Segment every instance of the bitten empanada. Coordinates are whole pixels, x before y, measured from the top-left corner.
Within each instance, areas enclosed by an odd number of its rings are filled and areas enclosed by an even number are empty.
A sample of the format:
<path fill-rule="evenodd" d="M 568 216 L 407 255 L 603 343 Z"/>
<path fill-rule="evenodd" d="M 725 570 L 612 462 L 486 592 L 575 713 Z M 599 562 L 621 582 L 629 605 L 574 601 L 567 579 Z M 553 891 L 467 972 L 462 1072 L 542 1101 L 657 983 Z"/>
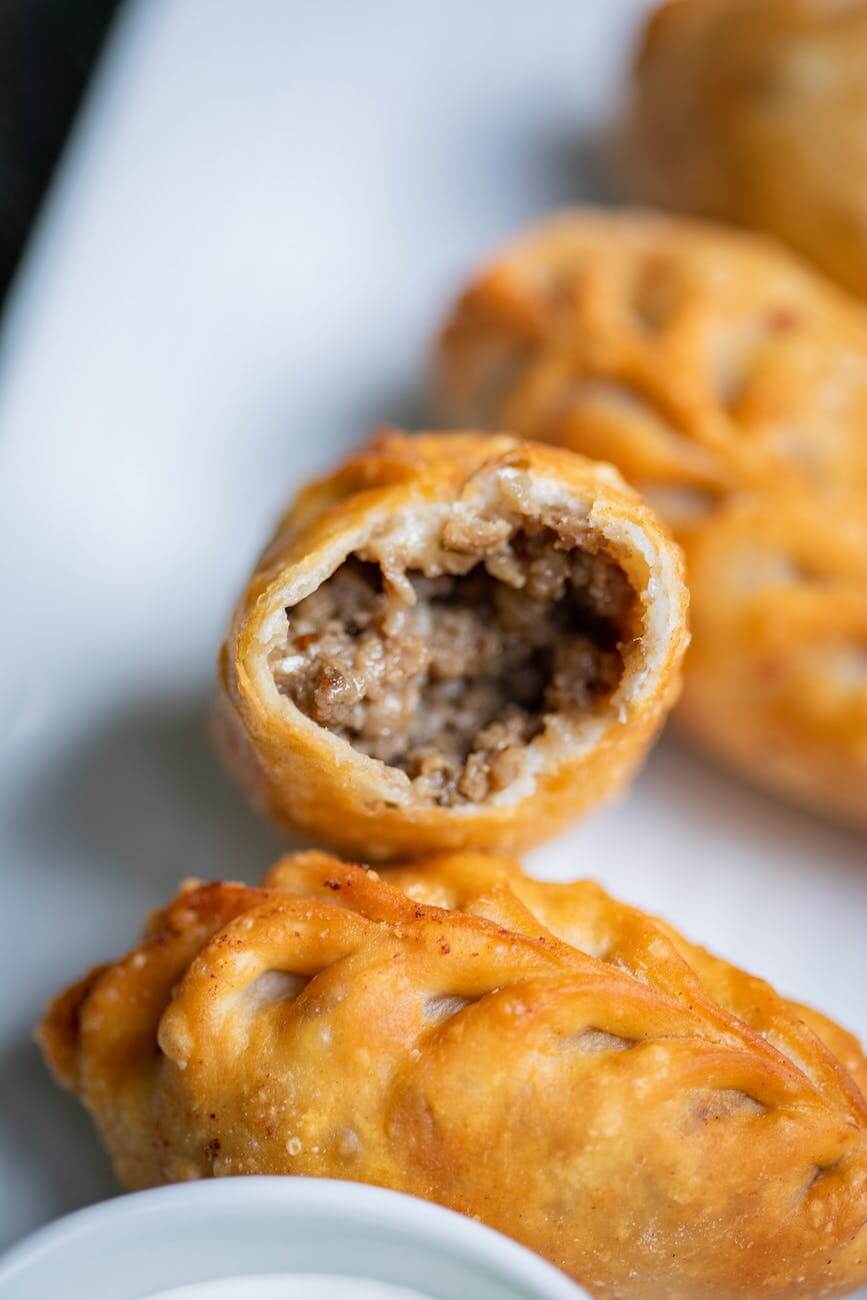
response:
<path fill-rule="evenodd" d="M 661 206 L 736 221 L 765 231 L 781 239 L 859 296 L 867 297 L 867 8 L 864 0 L 669 0 L 650 19 L 635 67 L 633 95 L 624 136 L 621 167 L 632 194 Z"/>
<path fill-rule="evenodd" d="M 452 415 L 551 441 L 612 462 L 654 503 L 685 547 L 694 614 L 683 698 L 676 715 L 694 738 L 760 783 L 825 813 L 867 825 L 867 638 L 867 573 L 863 561 L 867 515 L 867 319 L 861 307 L 765 241 L 699 223 L 639 213 L 609 214 L 566 213 L 518 239 L 470 284 L 445 327 L 438 352 L 440 397 Z"/>
<path fill-rule="evenodd" d="M 280 525 L 235 613 L 221 660 L 217 731 L 225 754 L 259 803 L 277 819 L 317 834 L 329 842 L 376 860 L 452 847 L 510 847 L 538 841 L 622 785 L 635 768 L 679 689 L 679 665 L 687 639 L 680 553 L 652 512 L 614 472 L 566 452 L 504 437 L 385 433 L 327 478 L 304 491 Z"/>
<path fill-rule="evenodd" d="M 258 890 L 238 884 L 190 885 L 148 925 L 143 943 L 122 960 L 97 970 L 50 1007 L 39 1033 L 50 1065 L 93 1113 L 122 1180 L 132 1187 L 212 1175 L 293 1173 L 374 1182 L 438 1201 L 504 1230 L 551 1259 L 598 1296 L 666 1300 L 843 1295 L 867 1279 L 867 1106 L 857 1084 L 867 1079 L 867 1063 L 854 1039 L 825 1018 L 780 998 L 769 986 L 687 942 L 669 926 L 610 899 L 594 884 L 547 885 L 530 880 L 510 861 L 481 854 L 447 855 L 377 874 L 314 851 L 281 861 Z"/>

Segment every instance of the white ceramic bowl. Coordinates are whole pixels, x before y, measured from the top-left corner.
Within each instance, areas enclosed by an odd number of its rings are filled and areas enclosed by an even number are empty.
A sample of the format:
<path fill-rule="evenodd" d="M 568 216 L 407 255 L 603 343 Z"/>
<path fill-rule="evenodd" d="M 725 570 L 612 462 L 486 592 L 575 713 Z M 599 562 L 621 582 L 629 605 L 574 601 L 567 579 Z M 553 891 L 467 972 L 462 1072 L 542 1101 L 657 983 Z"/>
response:
<path fill-rule="evenodd" d="M 11 1250 L 0 1265 L 0 1300 L 47 1300 L 55 1295 L 85 1300 L 142 1300 L 161 1290 L 190 1283 L 240 1275 L 270 1273 L 332 1273 L 414 1287 L 438 1300 L 576 1300 L 585 1294 L 547 1262 L 503 1235 L 442 1207 L 380 1188 L 347 1182 L 302 1178 L 243 1177 L 177 1185 L 129 1195 L 79 1211 L 42 1229 Z"/>

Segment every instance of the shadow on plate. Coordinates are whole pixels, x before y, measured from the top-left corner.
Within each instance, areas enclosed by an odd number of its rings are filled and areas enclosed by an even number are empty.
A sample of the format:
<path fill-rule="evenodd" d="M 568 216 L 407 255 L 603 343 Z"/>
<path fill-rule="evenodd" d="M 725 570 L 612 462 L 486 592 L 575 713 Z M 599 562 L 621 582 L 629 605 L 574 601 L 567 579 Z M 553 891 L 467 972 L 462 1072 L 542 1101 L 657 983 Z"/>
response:
<path fill-rule="evenodd" d="M 242 879 L 253 883 L 280 853 L 305 844 L 282 836 L 256 815 L 215 754 L 209 735 L 209 701 L 204 697 L 172 701 L 163 699 L 142 703 L 95 725 L 40 768 L 38 776 L 27 783 L 13 815 L 11 831 L 23 857 L 45 870 L 77 868 L 146 883 L 148 895 L 157 900 L 172 893 L 183 876 Z"/>
<path fill-rule="evenodd" d="M 364 442 L 372 433 L 381 428 L 390 427 L 414 432 L 436 428 L 436 415 L 431 409 L 431 404 L 421 382 L 417 387 L 408 387 L 387 392 L 376 401 L 358 401 L 357 412 L 352 420 L 353 438 L 347 451 Z"/>
<path fill-rule="evenodd" d="M 32 1230 L 48 1220 L 117 1194 L 120 1189 L 96 1136 L 92 1122 L 77 1100 L 60 1090 L 47 1073 L 36 1044 L 23 1038 L 0 1056 L 0 1078 L 2 1082 L 2 1125 L 0 1137 L 4 1165 L 16 1172 L 15 1204 L 0 1216 L 0 1251 L 24 1233 Z"/>
<path fill-rule="evenodd" d="M 38 766 L 35 775 L 23 771 L 9 826 L 12 857 L 23 866 L 17 880 L 24 901 L 16 913 L 33 917 L 31 935 L 20 952 L 11 929 L 5 940 L 11 969 L 25 974 L 34 998 L 0 1049 L 0 1160 L 16 1174 L 15 1202 L 0 1204 L 0 1248 L 49 1219 L 119 1191 L 89 1119 L 78 1102 L 55 1086 L 28 1031 L 48 996 L 91 961 L 127 944 L 151 908 L 169 900 L 185 875 L 257 881 L 277 855 L 303 843 L 286 839 L 257 816 L 221 765 L 209 739 L 209 700 L 203 696 L 141 701 L 117 714 L 93 723 Z"/>
<path fill-rule="evenodd" d="M 857 830 L 803 808 L 753 784 L 735 770 L 692 747 L 673 727 L 667 729 L 645 779 L 658 787 L 658 797 L 676 807 L 680 826 L 689 821 L 712 833 L 730 837 L 734 849 L 742 841 L 748 842 L 752 856 L 761 857 L 762 845 L 778 850 L 787 846 L 798 850 L 798 858 L 814 854 L 818 869 L 829 871 L 829 850 L 833 848 L 833 870 L 854 874 L 863 881 L 865 874 L 865 842 Z"/>
<path fill-rule="evenodd" d="M 603 122 L 596 129 L 578 133 L 553 134 L 541 144 L 541 161 L 549 176 L 548 187 L 558 202 L 565 206 L 584 203 L 608 206 L 623 200 L 622 188 L 618 182 L 615 157 L 616 139 L 611 123 Z"/>

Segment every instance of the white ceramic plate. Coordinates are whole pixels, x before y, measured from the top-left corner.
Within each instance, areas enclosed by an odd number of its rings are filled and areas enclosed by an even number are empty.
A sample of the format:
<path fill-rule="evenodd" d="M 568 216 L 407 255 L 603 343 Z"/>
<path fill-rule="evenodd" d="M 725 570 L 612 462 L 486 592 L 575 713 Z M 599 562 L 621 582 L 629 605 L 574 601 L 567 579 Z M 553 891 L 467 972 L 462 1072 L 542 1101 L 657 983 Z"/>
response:
<path fill-rule="evenodd" d="M 0 872 L 0 1087 L 0 1236 L 8 1243 L 43 1221 L 117 1190 L 87 1120 L 47 1079 L 28 1034 L 45 998 L 90 963 L 127 947 L 145 915 L 187 874 L 255 879 L 279 847 L 223 776 L 208 747 L 204 716 L 217 646 L 232 602 L 284 499 L 311 470 L 323 467 L 377 421 L 420 420 L 427 339 L 464 274 L 500 238 L 552 204 L 596 194 L 593 142 L 611 107 L 641 0 L 378 0 L 292 4 L 279 0 L 149 0 L 126 10 L 6 320 L 0 400 Z M 629 798 L 533 855 L 532 866 L 548 876 L 593 875 L 621 896 L 666 914 L 692 935 L 867 1035 L 867 857 L 863 841 L 757 794 L 666 739 Z"/>
<path fill-rule="evenodd" d="M 182 1285 L 254 1274 L 334 1274 L 421 1289 L 428 1300 L 580 1300 L 587 1294 L 536 1254 L 469 1218 L 421 1200 L 376 1187 L 323 1179 L 246 1177 L 183 1184 L 146 1191 L 82 1210 L 42 1229 L 12 1250 L 0 1266 L 0 1296 L 5 1300 L 42 1300 L 55 1295 L 80 1300 L 143 1300 Z"/>

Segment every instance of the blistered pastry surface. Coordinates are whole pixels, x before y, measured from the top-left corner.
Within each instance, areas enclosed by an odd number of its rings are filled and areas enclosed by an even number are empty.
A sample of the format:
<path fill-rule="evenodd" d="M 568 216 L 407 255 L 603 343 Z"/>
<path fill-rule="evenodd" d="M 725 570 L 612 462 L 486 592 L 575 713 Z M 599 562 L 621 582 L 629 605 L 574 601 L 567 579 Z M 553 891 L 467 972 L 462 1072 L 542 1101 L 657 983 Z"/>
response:
<path fill-rule="evenodd" d="M 860 1048 L 843 1029 L 784 1000 L 768 985 L 693 946 L 665 924 L 610 899 L 595 884 L 547 885 L 528 879 L 507 859 L 456 853 L 377 874 L 314 851 L 282 860 L 258 890 L 232 884 L 190 885 L 149 924 L 142 945 L 59 999 L 41 1027 L 42 1045 L 61 1080 L 78 1092 L 99 1126 L 123 1181 L 134 1187 L 187 1178 L 253 1173 L 296 1173 L 370 1181 L 434 1199 L 492 1224 L 539 1250 L 600 1296 L 809 1296 L 842 1294 L 867 1277 L 867 1107 L 857 1085 L 867 1072 Z"/>

